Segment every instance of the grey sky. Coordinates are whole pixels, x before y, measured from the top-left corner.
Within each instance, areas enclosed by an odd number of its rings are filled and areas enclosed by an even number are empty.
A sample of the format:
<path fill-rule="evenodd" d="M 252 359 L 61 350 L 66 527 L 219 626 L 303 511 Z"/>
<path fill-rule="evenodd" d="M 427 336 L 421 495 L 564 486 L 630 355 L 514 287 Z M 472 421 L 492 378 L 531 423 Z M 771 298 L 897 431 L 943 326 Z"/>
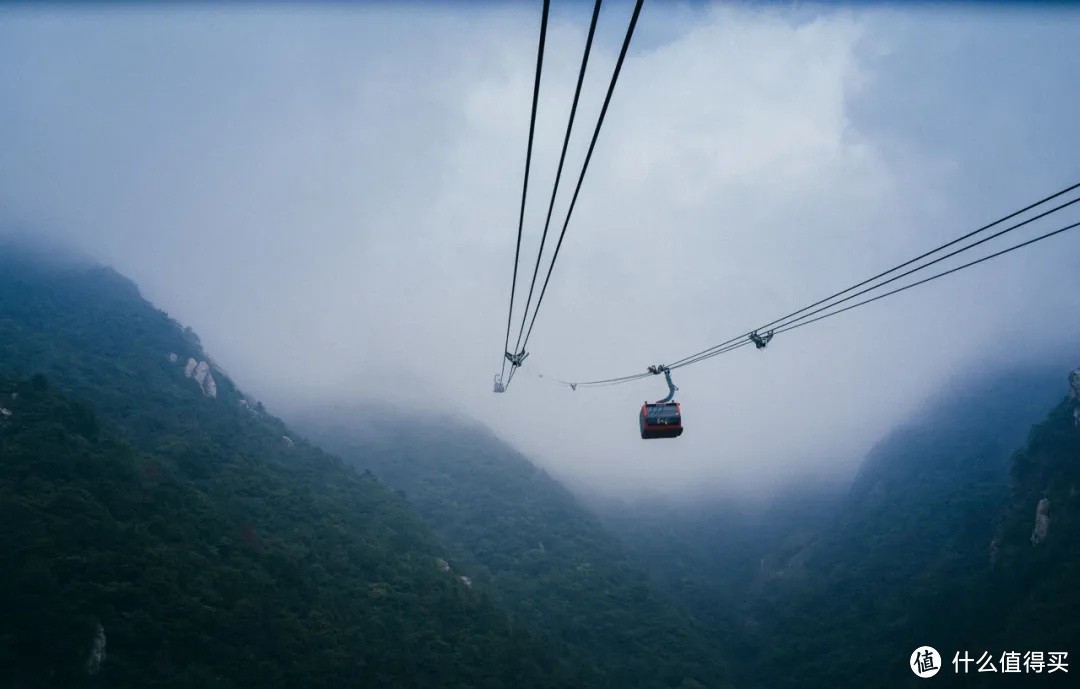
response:
<path fill-rule="evenodd" d="M 137 281 L 150 300 L 199 332 L 208 351 L 241 387 L 283 411 L 308 399 L 380 397 L 435 409 L 456 407 L 481 420 L 559 476 L 613 492 L 751 487 L 812 476 L 844 478 L 863 451 L 947 377 L 973 367 L 1042 356 L 1080 337 L 1080 238 L 1069 235 L 777 339 L 765 353 L 746 348 L 677 372 L 687 431 L 678 441 L 644 443 L 637 437 L 637 408 L 665 393 L 661 380 L 572 393 L 535 375 L 580 379 L 621 375 L 689 354 L 792 310 L 1080 179 L 1078 11 L 1072 9 L 944 7 L 695 6 L 649 2 L 642 17 L 530 345 L 531 357 L 506 396 L 490 393 L 503 339 L 539 19 L 539 3 L 430 4 L 151 8 L 0 7 L 0 211 L 5 221 L 82 246 Z M 531 272 L 588 20 L 588 6 L 553 3 L 521 270 Z M 556 217 L 564 210 L 633 4 L 606 2 Z M 1053 221 L 1053 228 L 1080 219 L 1071 209 Z"/>

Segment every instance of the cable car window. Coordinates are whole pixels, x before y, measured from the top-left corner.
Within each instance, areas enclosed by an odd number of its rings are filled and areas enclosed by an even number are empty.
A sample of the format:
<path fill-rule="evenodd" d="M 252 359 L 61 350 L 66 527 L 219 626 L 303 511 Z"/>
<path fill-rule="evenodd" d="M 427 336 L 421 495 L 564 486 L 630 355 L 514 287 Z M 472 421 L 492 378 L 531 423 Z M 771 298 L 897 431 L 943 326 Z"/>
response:
<path fill-rule="evenodd" d="M 666 406 L 650 407 L 647 412 L 647 417 L 650 422 L 655 421 L 676 421 L 681 417 L 678 410 L 674 405 Z"/>

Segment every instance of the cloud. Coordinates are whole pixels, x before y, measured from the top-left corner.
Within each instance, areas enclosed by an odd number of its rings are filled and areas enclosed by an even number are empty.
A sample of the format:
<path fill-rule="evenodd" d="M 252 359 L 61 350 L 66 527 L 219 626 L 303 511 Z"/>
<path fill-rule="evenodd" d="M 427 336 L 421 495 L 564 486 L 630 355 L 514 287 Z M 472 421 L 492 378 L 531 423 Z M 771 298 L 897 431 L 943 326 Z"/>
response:
<path fill-rule="evenodd" d="M 648 5 L 608 114 L 529 347 L 531 356 L 505 396 L 490 393 L 505 333 L 538 26 L 535 8 L 515 5 L 215 9 L 5 10 L 0 55 L 10 67 L 0 78 L 0 202 L 10 215 L 92 251 L 138 281 L 150 299 L 199 332 L 208 349 L 246 389 L 285 409 L 314 397 L 389 398 L 422 408 L 452 408 L 479 419 L 566 479 L 614 492 L 763 487 L 802 476 L 845 477 L 867 447 L 956 370 L 1038 355 L 1055 342 L 1077 342 L 1077 241 L 1070 236 L 781 337 L 762 353 L 748 347 L 676 373 L 688 431 L 676 442 L 643 443 L 636 435 L 638 406 L 666 392 L 660 380 L 572 393 L 549 378 L 585 379 L 630 373 L 689 354 L 804 305 L 1073 181 L 1075 95 L 1060 87 L 1077 61 L 1067 39 L 1078 18 L 962 9 L 899 11 Z M 560 8 L 550 26 L 520 271 L 527 292 L 588 22 L 588 7 Z M 608 3 L 604 10 L 551 230 L 554 245 L 631 7 Z"/>

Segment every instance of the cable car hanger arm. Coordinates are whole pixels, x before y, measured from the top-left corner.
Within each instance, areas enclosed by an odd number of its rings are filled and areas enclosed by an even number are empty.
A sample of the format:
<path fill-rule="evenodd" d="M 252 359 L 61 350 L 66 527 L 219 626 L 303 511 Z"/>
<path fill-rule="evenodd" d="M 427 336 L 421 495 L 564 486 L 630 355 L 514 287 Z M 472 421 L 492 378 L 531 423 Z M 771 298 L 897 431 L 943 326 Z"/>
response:
<path fill-rule="evenodd" d="M 656 375 L 663 373 L 669 388 L 669 393 L 667 397 L 654 403 L 655 404 L 662 404 L 670 402 L 673 400 L 675 393 L 678 389 L 673 383 L 671 377 L 670 368 L 664 365 L 659 365 L 655 366 L 649 366 L 648 371 L 653 374 Z"/>

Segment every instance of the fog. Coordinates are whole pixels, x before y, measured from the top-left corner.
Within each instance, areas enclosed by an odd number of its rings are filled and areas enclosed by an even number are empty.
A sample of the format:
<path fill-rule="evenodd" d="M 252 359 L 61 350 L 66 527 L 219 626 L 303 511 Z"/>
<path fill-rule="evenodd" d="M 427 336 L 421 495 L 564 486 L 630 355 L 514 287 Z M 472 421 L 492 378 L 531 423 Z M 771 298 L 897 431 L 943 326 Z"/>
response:
<path fill-rule="evenodd" d="M 207 351 L 240 387 L 283 414 L 317 400 L 387 400 L 424 412 L 454 412 L 479 420 L 564 480 L 606 495 L 762 490 L 788 481 L 846 481 L 866 449 L 937 390 L 970 371 L 1061 355 L 1080 340 L 1080 232 L 1070 233 L 775 339 L 764 352 L 747 347 L 675 372 L 687 431 L 676 441 L 641 442 L 636 424 L 640 403 L 666 395 L 662 379 L 573 392 L 551 381 L 618 377 L 677 359 L 756 327 L 1080 180 L 1078 10 L 1065 7 L 715 5 L 648 2 L 645 6 L 528 349 L 531 354 L 506 394 L 492 394 L 492 378 L 501 366 L 539 23 L 539 3 L 136 7 L 64 5 L 0 9 L 0 223 L 87 252 L 135 280 L 149 300 L 198 332 Z M 591 7 L 556 2 L 549 27 L 518 294 L 528 290 Z M 611 1 L 604 6 L 553 226 L 562 219 L 633 4 Z M 1080 210 L 1072 209 L 985 247 L 980 255 L 1080 219 Z"/>

